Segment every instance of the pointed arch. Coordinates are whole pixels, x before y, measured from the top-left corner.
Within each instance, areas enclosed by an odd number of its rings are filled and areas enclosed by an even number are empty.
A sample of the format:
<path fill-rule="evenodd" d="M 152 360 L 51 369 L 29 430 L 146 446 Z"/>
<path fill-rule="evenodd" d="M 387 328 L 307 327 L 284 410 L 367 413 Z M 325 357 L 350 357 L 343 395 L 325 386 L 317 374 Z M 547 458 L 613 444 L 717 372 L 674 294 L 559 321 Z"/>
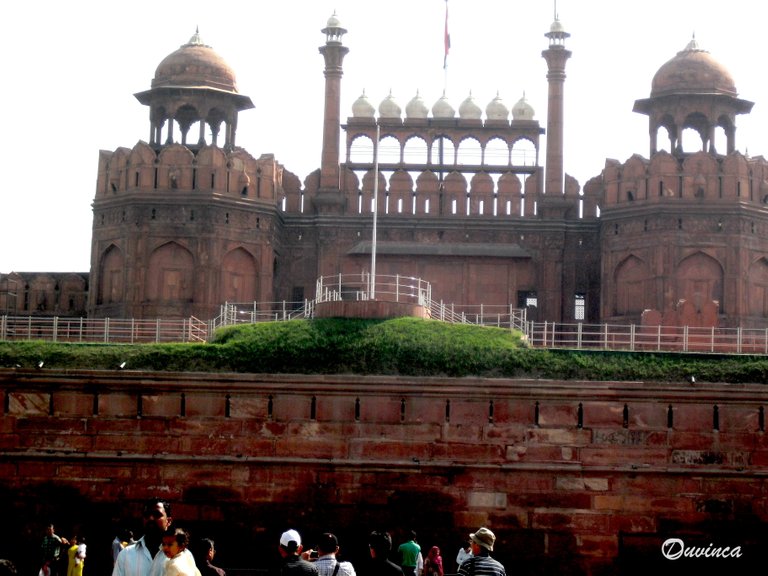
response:
<path fill-rule="evenodd" d="M 454 165 L 456 162 L 456 148 L 454 142 L 448 136 L 440 135 L 433 140 L 430 158 L 432 164 L 441 165 Z"/>
<path fill-rule="evenodd" d="M 465 137 L 459 143 L 456 153 L 456 165 L 480 165 L 482 157 L 482 149 L 479 140 L 473 137 Z"/>
<path fill-rule="evenodd" d="M 156 302 L 193 302 L 193 282 L 194 260 L 190 251 L 176 242 L 167 242 L 156 249 L 150 254 L 147 276 L 147 287 L 146 292 L 148 300 Z"/>
<path fill-rule="evenodd" d="M 400 141 L 394 136 L 390 135 L 386 135 L 381 138 L 378 149 L 379 163 L 384 164 L 398 164 L 401 162 L 402 152 Z"/>
<path fill-rule="evenodd" d="M 519 138 L 512 144 L 511 151 L 511 163 L 516 166 L 536 166 L 538 161 L 538 153 L 535 142 L 527 138 Z"/>
<path fill-rule="evenodd" d="M 121 302 L 124 300 L 124 281 L 125 259 L 122 250 L 112 243 L 101 255 L 99 268 L 97 304 L 107 304 Z"/>
<path fill-rule="evenodd" d="M 408 137 L 403 148 L 403 159 L 406 164 L 428 164 L 428 146 L 426 141 L 423 137 L 416 135 Z"/>
<path fill-rule="evenodd" d="M 350 144 L 348 162 L 353 163 L 372 163 L 374 160 L 374 141 L 369 136 L 362 134 L 355 136 Z"/>
<path fill-rule="evenodd" d="M 746 296 L 747 307 L 749 316 L 768 317 L 768 259 L 761 257 L 750 265 L 747 277 Z"/>
<path fill-rule="evenodd" d="M 630 255 L 618 264 L 614 272 L 614 306 L 616 315 L 640 315 L 643 310 L 656 307 L 653 302 L 653 278 L 647 262 L 634 255 Z"/>
<path fill-rule="evenodd" d="M 681 260 L 675 270 L 675 292 L 677 301 L 684 300 L 692 302 L 697 311 L 706 303 L 710 301 L 716 301 L 720 303 L 720 309 L 723 310 L 723 279 L 724 275 L 723 268 L 718 261 L 708 255 L 701 252 L 697 252 Z"/>
<path fill-rule="evenodd" d="M 511 164 L 510 157 L 511 151 L 507 142 L 503 139 L 499 137 L 494 137 L 485 144 L 483 152 L 484 165 L 495 166 L 507 166 Z"/>
<path fill-rule="evenodd" d="M 258 267 L 255 257 L 241 246 L 226 253 L 223 257 L 220 272 L 220 296 L 221 302 L 250 302 L 259 300 Z"/>

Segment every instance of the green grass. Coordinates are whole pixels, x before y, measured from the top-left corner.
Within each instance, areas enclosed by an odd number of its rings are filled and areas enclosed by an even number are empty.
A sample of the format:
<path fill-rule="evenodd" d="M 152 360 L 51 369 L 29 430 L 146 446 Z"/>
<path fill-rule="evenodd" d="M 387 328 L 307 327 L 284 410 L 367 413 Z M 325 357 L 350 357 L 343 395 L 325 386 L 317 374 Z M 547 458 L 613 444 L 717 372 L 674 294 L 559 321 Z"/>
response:
<path fill-rule="evenodd" d="M 520 333 L 499 328 L 459 325 L 412 318 L 390 320 L 322 319 L 242 325 L 220 329 L 210 344 L 151 344 L 139 345 L 50 343 L 38 341 L 0 342 L 0 366 L 32 368 L 42 359 L 48 369 L 115 369 L 124 361 L 128 370 L 276 373 L 340 373 L 459 377 L 467 376 L 600 380 L 683 381 L 694 375 L 699 382 L 768 382 L 768 359 L 756 356 L 527 349 Z"/>

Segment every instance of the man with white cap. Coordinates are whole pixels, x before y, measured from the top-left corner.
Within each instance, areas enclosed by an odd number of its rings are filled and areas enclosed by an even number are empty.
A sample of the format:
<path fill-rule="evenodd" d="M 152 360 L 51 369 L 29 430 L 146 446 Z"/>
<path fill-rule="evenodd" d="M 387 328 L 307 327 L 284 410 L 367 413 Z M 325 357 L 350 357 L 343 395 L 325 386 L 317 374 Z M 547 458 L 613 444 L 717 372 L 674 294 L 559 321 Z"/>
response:
<path fill-rule="evenodd" d="M 311 563 L 301 558 L 300 554 L 302 549 L 301 538 L 299 534 L 296 530 L 291 529 L 286 531 L 281 535 L 279 548 L 278 548 L 283 561 L 280 571 L 280 576 L 318 576 L 317 568 Z"/>
<path fill-rule="evenodd" d="M 493 549 L 496 538 L 493 532 L 487 528 L 481 527 L 476 532 L 469 534 L 469 542 L 472 549 L 473 556 L 463 562 L 459 569 L 458 576 L 506 576 L 505 569 L 503 565 L 494 559 L 489 554 Z"/>

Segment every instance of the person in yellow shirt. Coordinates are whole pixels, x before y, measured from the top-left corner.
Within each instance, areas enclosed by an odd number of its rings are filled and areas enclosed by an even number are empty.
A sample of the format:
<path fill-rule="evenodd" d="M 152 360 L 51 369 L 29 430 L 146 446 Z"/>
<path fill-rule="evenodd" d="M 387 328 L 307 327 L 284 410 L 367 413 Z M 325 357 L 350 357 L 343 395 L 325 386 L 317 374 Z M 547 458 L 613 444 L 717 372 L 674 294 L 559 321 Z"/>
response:
<path fill-rule="evenodd" d="M 86 555 L 86 549 L 85 538 L 77 535 L 75 535 L 70 541 L 70 546 L 67 551 L 68 557 L 68 563 L 67 576 L 83 576 L 84 563 Z"/>

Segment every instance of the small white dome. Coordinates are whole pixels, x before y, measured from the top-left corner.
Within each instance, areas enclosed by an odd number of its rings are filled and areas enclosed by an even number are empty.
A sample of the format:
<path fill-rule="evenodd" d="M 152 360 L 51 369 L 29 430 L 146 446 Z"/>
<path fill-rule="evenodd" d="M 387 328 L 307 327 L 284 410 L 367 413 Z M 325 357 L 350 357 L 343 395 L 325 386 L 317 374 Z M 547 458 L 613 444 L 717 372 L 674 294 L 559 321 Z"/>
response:
<path fill-rule="evenodd" d="M 566 32 L 564 27 L 557 16 L 556 18 L 550 26 L 550 30 L 544 35 L 550 39 L 550 46 L 557 45 L 562 45 L 566 38 L 570 37 L 570 33 Z"/>
<path fill-rule="evenodd" d="M 434 118 L 454 118 L 455 114 L 455 110 L 448 101 L 444 92 L 440 99 L 436 101 L 432 108 L 432 114 Z"/>
<path fill-rule="evenodd" d="M 326 25 L 327 28 L 341 28 L 341 23 L 337 16 L 335 12 L 334 12 L 330 18 L 329 16 L 329 18 Z"/>
<path fill-rule="evenodd" d="M 486 118 L 489 120 L 502 120 L 507 121 L 509 116 L 509 110 L 500 97 L 498 92 L 496 96 L 486 107 Z"/>
<path fill-rule="evenodd" d="M 401 108 L 395 100 L 391 92 L 380 104 L 378 109 L 380 118 L 401 118 Z"/>
<path fill-rule="evenodd" d="M 475 102 L 471 94 L 461 103 L 459 109 L 459 115 L 461 119 L 478 120 L 482 118 L 482 110 Z"/>
<path fill-rule="evenodd" d="M 417 91 L 417 93 L 409 102 L 406 106 L 406 118 L 423 119 L 427 119 L 429 111 L 428 108 Z"/>
<path fill-rule="evenodd" d="M 513 120 L 533 120 L 534 118 L 535 112 L 533 108 L 527 101 L 524 94 L 521 99 L 513 106 L 512 111 Z"/>
<path fill-rule="evenodd" d="M 375 109 L 368 99 L 364 91 L 363 92 L 360 97 L 352 104 L 352 113 L 354 118 L 373 118 L 375 115 Z"/>
<path fill-rule="evenodd" d="M 340 21 L 334 12 L 332 16 L 327 20 L 326 27 L 321 30 L 322 33 L 326 34 L 326 43 L 341 43 L 343 35 L 348 31 L 344 28 L 343 28 Z"/>
<path fill-rule="evenodd" d="M 560 33 L 565 32 L 565 29 L 559 19 L 555 19 L 551 25 L 550 28 L 550 33 Z"/>

